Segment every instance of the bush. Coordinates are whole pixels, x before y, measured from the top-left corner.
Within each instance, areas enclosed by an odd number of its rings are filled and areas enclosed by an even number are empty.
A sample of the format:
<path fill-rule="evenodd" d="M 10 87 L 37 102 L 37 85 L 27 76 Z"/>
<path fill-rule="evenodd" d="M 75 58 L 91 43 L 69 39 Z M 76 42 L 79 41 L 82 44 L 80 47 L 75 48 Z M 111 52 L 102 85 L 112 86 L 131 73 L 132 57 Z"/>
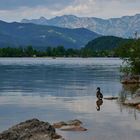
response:
<path fill-rule="evenodd" d="M 125 44 L 124 44 L 118 48 L 118 53 L 123 60 L 124 62 L 122 66 L 121 67 L 121 71 L 125 73 L 126 74 L 140 74 L 140 39 L 136 40 L 132 40 L 128 42 Z"/>

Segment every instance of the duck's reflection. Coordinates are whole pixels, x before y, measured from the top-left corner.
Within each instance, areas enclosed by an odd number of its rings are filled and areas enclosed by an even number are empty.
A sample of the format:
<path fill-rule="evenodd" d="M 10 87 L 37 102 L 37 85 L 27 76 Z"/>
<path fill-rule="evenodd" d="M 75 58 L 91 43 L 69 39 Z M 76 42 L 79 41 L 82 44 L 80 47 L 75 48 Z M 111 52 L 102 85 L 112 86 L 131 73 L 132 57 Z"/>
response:
<path fill-rule="evenodd" d="M 98 99 L 96 102 L 97 107 L 96 105 L 97 112 L 98 111 L 100 111 L 100 107 L 103 103 L 103 100 L 102 99 Z"/>

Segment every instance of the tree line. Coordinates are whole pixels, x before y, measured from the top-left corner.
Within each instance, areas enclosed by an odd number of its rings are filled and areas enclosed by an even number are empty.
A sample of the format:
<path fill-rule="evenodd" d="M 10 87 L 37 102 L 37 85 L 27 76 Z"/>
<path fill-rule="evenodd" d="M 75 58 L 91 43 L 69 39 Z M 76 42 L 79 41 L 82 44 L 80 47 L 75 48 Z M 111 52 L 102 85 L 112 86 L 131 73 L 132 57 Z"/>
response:
<path fill-rule="evenodd" d="M 27 46 L 26 48 L 20 48 L 22 47 L 16 48 L 8 47 L 4 48 L 0 48 L 0 57 L 119 57 L 124 60 L 124 63 L 122 67 L 121 66 L 121 70 L 123 73 L 132 74 L 140 74 L 140 39 L 131 39 L 126 42 L 119 45 L 121 46 L 111 50 L 94 50 L 94 47 L 88 48 L 87 47 L 79 49 L 67 48 L 69 49 L 64 48 L 64 46 L 51 47 L 47 47 L 46 49 L 41 51 L 36 49 L 31 46 Z"/>
<path fill-rule="evenodd" d="M 47 48 L 41 51 L 41 50 L 36 49 L 31 46 L 28 46 L 24 48 L 20 47 L 16 48 L 8 47 L 4 48 L 0 48 L 0 57 L 98 57 L 113 56 L 114 54 L 114 52 L 109 50 L 94 51 L 93 49 L 87 48 L 76 49 L 72 48 L 67 48 L 69 49 L 64 48 L 64 46 L 51 47 L 47 47 Z"/>

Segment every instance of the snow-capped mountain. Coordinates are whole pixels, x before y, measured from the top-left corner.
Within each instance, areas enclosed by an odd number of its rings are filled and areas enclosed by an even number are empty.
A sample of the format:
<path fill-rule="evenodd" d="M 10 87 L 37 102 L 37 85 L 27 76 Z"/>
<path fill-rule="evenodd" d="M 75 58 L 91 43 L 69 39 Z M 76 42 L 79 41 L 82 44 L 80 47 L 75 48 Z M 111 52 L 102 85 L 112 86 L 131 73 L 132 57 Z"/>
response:
<path fill-rule="evenodd" d="M 104 35 L 112 35 L 120 37 L 133 37 L 133 36 L 136 31 L 139 33 L 140 33 L 140 14 L 137 14 L 133 16 L 125 16 L 120 18 L 116 18 L 104 19 L 92 17 L 79 17 L 72 15 L 57 16 L 57 17 L 51 19 L 47 19 L 43 17 L 42 17 L 39 19 L 27 20 L 29 19 L 24 19 L 20 22 L 25 23 L 32 23 L 44 25 L 51 25 L 60 27 L 71 28 L 86 28 L 97 33 Z"/>

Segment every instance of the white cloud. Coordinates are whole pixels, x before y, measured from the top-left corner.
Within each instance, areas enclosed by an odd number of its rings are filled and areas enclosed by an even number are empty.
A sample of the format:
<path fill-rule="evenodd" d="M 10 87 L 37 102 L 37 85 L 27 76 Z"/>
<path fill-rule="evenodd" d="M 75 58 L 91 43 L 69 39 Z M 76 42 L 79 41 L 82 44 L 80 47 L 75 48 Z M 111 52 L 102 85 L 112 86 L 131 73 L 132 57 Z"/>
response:
<path fill-rule="evenodd" d="M 34 18 L 38 18 L 41 16 L 45 16 L 43 17 L 50 18 L 56 16 L 60 16 L 66 14 L 71 14 L 76 15 L 81 17 L 85 16 L 92 17 L 108 18 L 115 17 L 120 17 L 126 15 L 133 15 L 137 13 L 140 13 L 140 1 L 138 0 L 130 1 L 132 0 L 71 0 L 73 3 L 71 3 L 70 4 L 70 0 L 68 4 L 55 3 L 57 2 L 55 0 L 54 6 L 55 4 L 55 8 L 52 6 L 45 6 L 47 5 L 41 6 L 43 5 L 32 7 L 23 7 L 23 6 L 16 9 L 8 10 L 0 10 L 0 19 L 3 20 L 9 21 L 18 20 L 18 21 L 24 18 L 28 18 L 29 19 Z"/>

